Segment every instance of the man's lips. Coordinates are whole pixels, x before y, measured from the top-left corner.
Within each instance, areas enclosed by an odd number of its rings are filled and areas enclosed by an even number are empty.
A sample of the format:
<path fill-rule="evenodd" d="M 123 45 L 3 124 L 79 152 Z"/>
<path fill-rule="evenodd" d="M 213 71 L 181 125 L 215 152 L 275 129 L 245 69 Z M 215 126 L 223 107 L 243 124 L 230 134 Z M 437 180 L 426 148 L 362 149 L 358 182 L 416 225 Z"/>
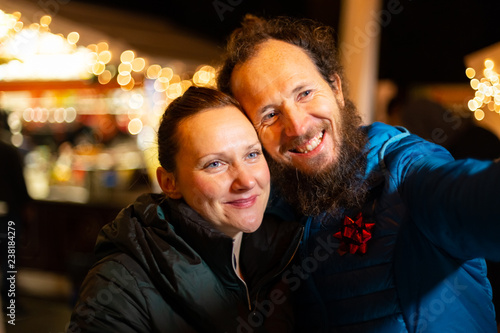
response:
<path fill-rule="evenodd" d="M 226 202 L 226 203 L 231 205 L 237 208 L 246 208 L 250 207 L 254 205 L 257 199 L 258 195 L 254 195 L 247 198 L 244 198 Z"/>
<path fill-rule="evenodd" d="M 299 145 L 298 145 L 292 149 L 289 150 L 290 152 L 295 153 L 307 154 L 317 148 L 321 143 L 324 135 L 324 131 L 322 131 L 317 134 L 311 139 L 306 142 Z"/>

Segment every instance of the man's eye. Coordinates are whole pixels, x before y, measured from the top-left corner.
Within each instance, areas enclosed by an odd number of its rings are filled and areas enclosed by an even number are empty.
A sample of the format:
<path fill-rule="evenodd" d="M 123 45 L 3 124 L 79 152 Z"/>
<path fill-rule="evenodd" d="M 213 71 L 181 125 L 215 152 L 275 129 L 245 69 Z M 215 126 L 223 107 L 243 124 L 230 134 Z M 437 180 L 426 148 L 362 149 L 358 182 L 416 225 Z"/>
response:
<path fill-rule="evenodd" d="M 302 98 L 309 96 L 311 94 L 311 90 L 307 90 L 302 92 L 299 94 L 299 99 Z"/>
<path fill-rule="evenodd" d="M 277 113 L 273 111 L 269 112 L 263 116 L 262 120 L 264 121 L 268 121 L 275 117 L 276 117 Z"/>

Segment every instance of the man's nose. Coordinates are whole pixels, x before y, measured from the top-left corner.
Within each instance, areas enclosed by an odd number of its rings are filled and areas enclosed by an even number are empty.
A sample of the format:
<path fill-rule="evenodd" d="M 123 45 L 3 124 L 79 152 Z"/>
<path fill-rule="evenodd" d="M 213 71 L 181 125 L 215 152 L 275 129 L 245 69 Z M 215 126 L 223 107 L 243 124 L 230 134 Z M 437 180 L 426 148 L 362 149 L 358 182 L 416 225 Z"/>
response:
<path fill-rule="evenodd" d="M 307 133 L 307 118 L 308 114 L 301 108 L 296 106 L 295 103 L 287 103 L 282 106 L 283 120 L 283 124 L 285 132 L 284 134 L 289 137 L 298 137 L 303 135 Z"/>

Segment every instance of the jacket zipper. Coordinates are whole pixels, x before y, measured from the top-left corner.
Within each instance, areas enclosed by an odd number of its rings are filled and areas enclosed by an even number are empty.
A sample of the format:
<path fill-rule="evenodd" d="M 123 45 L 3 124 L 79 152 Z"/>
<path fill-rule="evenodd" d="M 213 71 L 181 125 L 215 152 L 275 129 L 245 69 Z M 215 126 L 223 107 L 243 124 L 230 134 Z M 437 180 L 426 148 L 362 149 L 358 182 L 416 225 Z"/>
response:
<path fill-rule="evenodd" d="M 301 227 L 301 231 L 300 235 L 299 240 L 292 255 L 285 266 L 278 272 L 269 279 L 271 280 L 273 279 L 282 273 L 288 266 L 291 262 L 295 256 L 300 246 L 301 240 L 304 234 L 304 227 Z M 247 287 L 247 292 L 249 303 L 249 308 L 251 312 L 256 312 L 254 311 L 256 310 L 251 308 L 250 298 L 249 296 L 248 289 Z M 255 299 L 255 304 L 257 304 L 259 294 L 262 288 L 259 288 L 259 289 L 256 294 Z"/>
<path fill-rule="evenodd" d="M 232 256 L 232 260 L 231 260 L 234 273 L 235 273 L 238 278 L 243 284 L 245 288 L 248 305 L 250 311 L 252 310 L 251 307 L 250 295 L 249 292 L 248 287 L 245 281 L 241 278 L 236 269 L 233 258 L 234 258 L 234 243 L 233 245 Z"/>

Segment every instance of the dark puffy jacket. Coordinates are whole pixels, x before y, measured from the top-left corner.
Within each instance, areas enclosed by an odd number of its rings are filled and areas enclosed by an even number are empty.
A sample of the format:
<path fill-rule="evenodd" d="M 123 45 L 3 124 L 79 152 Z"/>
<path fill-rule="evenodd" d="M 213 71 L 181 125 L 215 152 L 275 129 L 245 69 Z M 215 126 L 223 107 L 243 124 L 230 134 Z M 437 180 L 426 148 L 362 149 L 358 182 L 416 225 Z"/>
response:
<path fill-rule="evenodd" d="M 142 196 L 133 204 L 121 211 L 115 220 L 100 231 L 96 246 L 96 254 L 100 260 L 91 269 L 82 285 L 79 300 L 74 308 L 68 332 L 117 332 L 122 333 L 137 332 L 292 332 L 293 320 L 288 300 L 288 289 L 280 276 L 296 252 L 302 233 L 302 228 L 296 223 L 280 220 L 270 214 L 266 215 L 262 226 L 253 234 L 244 234 L 240 254 L 240 265 L 246 284 L 239 279 L 233 267 L 233 240 L 212 227 L 188 206 L 181 202 L 164 199 L 163 195 L 148 194 Z"/>

